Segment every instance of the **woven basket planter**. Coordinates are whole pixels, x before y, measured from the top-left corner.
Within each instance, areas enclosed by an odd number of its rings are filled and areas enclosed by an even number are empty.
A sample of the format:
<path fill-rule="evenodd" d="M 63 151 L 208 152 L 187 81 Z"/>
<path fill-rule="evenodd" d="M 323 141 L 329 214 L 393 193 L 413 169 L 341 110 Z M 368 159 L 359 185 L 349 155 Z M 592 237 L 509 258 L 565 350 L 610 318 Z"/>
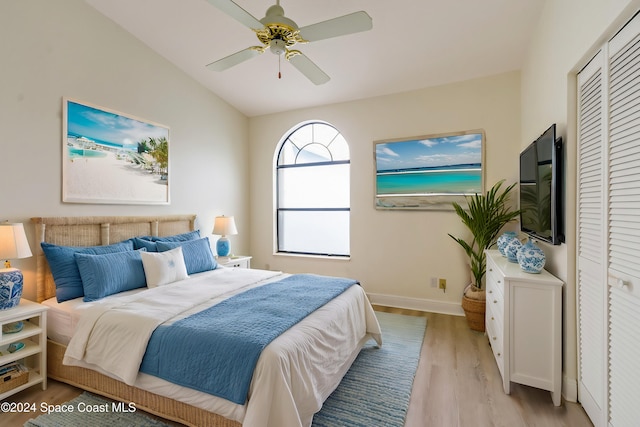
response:
<path fill-rule="evenodd" d="M 462 307 L 465 313 L 466 318 L 470 329 L 481 332 L 485 332 L 485 322 L 486 300 L 479 300 L 468 298 L 463 295 L 462 302 Z"/>

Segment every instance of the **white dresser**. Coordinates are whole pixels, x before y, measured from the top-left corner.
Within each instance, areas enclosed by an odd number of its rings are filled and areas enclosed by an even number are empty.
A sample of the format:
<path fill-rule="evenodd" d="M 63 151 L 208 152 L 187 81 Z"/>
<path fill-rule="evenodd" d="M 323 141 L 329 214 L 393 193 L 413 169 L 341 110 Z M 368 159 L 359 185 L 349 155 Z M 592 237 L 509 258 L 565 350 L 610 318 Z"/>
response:
<path fill-rule="evenodd" d="M 486 251 L 487 257 L 486 290 L 486 331 L 493 353 L 502 376 L 505 393 L 510 394 L 510 381 L 551 391 L 554 405 L 559 406 L 561 402 L 562 334 L 562 292 L 563 282 L 544 270 L 539 274 L 524 273 L 517 263 L 511 263 L 496 250 Z"/>

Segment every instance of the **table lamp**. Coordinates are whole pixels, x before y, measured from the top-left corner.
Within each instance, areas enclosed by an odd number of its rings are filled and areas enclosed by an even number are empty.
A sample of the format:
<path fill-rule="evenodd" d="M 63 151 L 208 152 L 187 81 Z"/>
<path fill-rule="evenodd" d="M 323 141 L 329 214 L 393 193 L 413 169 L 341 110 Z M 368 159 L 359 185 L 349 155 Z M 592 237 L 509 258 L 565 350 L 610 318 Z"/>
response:
<path fill-rule="evenodd" d="M 5 222 L 0 224 L 0 260 L 5 260 L 4 269 L 0 269 L 0 310 L 12 308 L 18 305 L 22 294 L 23 286 L 23 276 L 21 271 L 16 268 L 11 268 L 10 259 L 17 259 L 31 257 L 32 253 L 29 246 L 22 223 L 11 223 Z"/>
<path fill-rule="evenodd" d="M 211 233 L 222 236 L 218 240 L 216 246 L 216 251 L 218 256 L 222 256 L 224 257 L 229 256 L 230 250 L 230 243 L 226 235 L 234 235 L 238 234 L 233 216 L 219 216 L 215 218 L 213 232 Z"/>

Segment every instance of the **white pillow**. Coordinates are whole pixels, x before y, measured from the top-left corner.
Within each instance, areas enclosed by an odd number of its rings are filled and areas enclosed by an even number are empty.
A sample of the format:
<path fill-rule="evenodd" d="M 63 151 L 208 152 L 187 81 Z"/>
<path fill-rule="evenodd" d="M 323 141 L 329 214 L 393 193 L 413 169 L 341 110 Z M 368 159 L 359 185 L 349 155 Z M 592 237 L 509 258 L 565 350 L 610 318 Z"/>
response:
<path fill-rule="evenodd" d="M 164 285 L 188 278 L 188 275 L 181 247 L 176 248 L 168 251 L 156 253 L 154 252 L 140 252 L 146 279 L 147 286 L 151 288 Z"/>

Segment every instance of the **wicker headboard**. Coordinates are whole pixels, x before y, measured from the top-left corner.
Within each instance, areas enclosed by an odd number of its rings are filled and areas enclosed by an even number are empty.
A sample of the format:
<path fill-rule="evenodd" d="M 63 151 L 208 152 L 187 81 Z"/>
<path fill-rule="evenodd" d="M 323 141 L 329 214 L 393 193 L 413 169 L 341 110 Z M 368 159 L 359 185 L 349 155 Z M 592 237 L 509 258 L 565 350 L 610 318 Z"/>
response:
<path fill-rule="evenodd" d="M 195 229 L 195 215 L 168 215 L 166 216 L 152 216 L 70 217 L 51 217 L 47 218 L 37 217 L 31 219 L 35 226 L 35 234 L 37 242 L 36 257 L 36 265 L 37 303 L 55 296 L 55 285 L 45 255 L 39 243 L 44 242 L 68 246 L 87 246 L 106 245 L 119 242 L 132 237 L 147 235 L 164 236 L 188 232 Z"/>

